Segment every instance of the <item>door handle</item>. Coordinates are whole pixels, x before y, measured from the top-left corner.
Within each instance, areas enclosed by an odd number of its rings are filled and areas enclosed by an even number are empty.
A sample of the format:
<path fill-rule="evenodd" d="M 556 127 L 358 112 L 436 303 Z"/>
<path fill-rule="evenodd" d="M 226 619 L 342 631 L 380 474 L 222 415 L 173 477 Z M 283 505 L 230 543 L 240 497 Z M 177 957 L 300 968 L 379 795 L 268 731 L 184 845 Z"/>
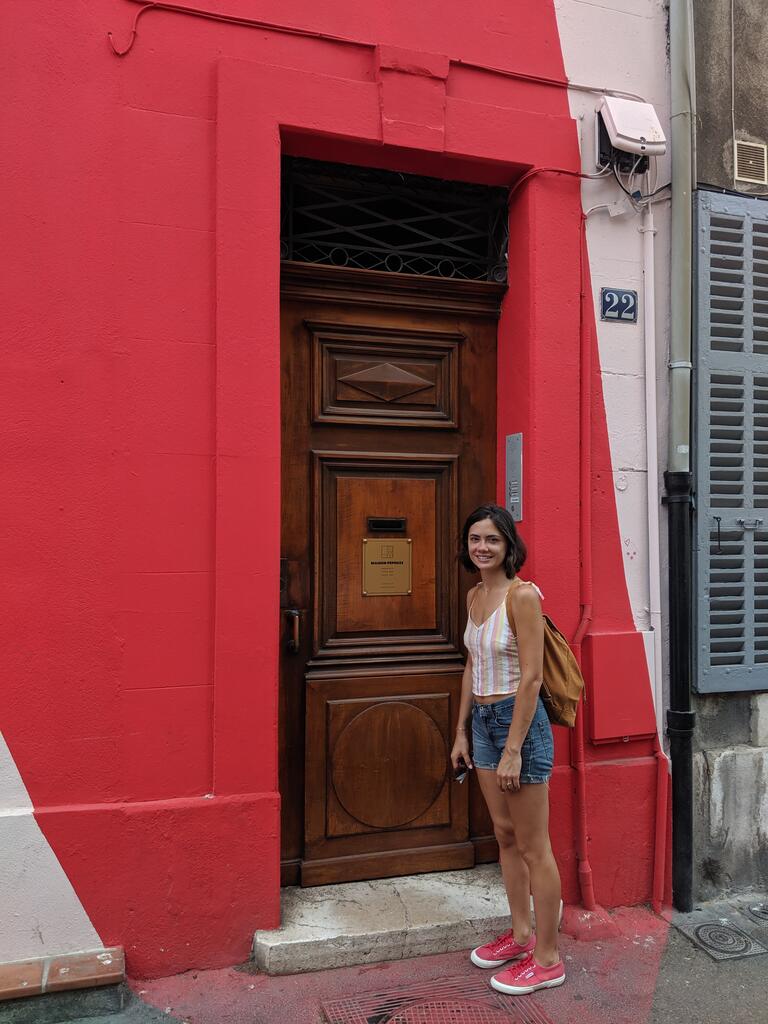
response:
<path fill-rule="evenodd" d="M 300 618 L 301 614 L 298 609 L 288 609 L 286 612 L 289 622 L 290 634 L 286 646 L 289 653 L 298 653 L 300 646 Z"/>

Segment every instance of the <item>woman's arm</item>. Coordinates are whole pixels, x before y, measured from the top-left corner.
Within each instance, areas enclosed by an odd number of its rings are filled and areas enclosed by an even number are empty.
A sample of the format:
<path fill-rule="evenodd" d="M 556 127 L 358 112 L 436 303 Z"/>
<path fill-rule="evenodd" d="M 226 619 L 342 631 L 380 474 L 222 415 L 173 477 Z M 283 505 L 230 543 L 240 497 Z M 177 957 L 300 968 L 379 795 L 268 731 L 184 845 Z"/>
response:
<path fill-rule="evenodd" d="M 542 681 L 543 661 L 544 625 L 540 599 L 533 586 L 517 585 L 512 593 L 511 602 L 518 649 L 521 677 L 515 700 L 513 715 L 504 750 L 497 772 L 497 780 L 500 788 L 518 790 L 520 785 L 521 750 L 535 713 Z"/>
<path fill-rule="evenodd" d="M 459 762 L 463 760 L 470 769 L 472 765 L 469 750 L 468 728 L 470 723 L 472 699 L 472 654 L 468 652 L 467 659 L 462 678 L 461 693 L 455 741 L 451 755 L 451 760 L 454 768 L 458 768 Z"/>
<path fill-rule="evenodd" d="M 462 678 L 461 692 L 455 741 L 451 753 L 451 759 L 454 769 L 458 768 L 460 760 L 464 762 L 468 768 L 472 767 L 469 749 L 468 729 L 470 724 L 472 701 L 472 656 L 468 650 L 467 658 Z M 471 605 L 472 596 L 475 592 L 474 588 L 467 594 L 467 614 Z"/>

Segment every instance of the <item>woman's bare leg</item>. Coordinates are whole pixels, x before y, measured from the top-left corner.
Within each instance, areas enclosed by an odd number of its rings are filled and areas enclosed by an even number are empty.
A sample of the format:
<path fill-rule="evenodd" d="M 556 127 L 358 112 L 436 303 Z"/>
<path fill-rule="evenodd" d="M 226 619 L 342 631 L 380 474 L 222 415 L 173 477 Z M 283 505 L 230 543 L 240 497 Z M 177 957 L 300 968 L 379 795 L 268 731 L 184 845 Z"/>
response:
<path fill-rule="evenodd" d="M 515 836 L 518 852 L 528 869 L 537 925 L 535 959 L 542 966 L 551 966 L 559 961 L 558 934 L 561 888 L 559 872 L 552 852 L 548 829 L 549 817 L 549 790 L 547 784 L 522 784 L 518 791 L 501 794 L 507 803 L 509 819 Z"/>
<path fill-rule="evenodd" d="M 532 928 L 530 906 L 530 880 L 528 867 L 518 850 L 507 798 L 498 786 L 495 770 L 477 768 L 477 774 L 481 789 L 490 813 L 499 847 L 499 858 L 506 892 L 508 898 L 514 936 L 517 942 L 524 945 L 529 940 Z"/>

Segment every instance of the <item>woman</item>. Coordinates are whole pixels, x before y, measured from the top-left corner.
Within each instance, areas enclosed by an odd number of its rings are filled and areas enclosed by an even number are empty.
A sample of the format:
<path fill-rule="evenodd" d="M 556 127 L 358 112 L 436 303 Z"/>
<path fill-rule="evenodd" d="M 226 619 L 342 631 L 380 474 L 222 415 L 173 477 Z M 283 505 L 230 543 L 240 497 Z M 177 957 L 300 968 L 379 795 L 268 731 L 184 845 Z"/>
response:
<path fill-rule="evenodd" d="M 512 929 L 492 942 L 472 950 L 471 959 L 478 967 L 493 968 L 515 961 L 491 979 L 493 988 L 515 996 L 563 984 L 566 975 L 557 949 L 561 889 L 559 873 L 550 845 L 548 787 L 553 762 L 553 737 L 547 714 L 539 693 L 542 677 L 544 627 L 540 592 L 535 585 L 517 578 L 527 553 L 508 511 L 490 503 L 473 511 L 463 527 L 460 561 L 471 572 L 480 572 L 481 580 L 468 594 L 465 642 L 468 653 L 463 679 L 456 737 L 451 756 L 454 769 L 475 767 L 498 841 L 501 867 L 511 913 Z M 529 893 L 533 894 L 537 934 L 532 933 Z M 467 730 L 471 718 L 472 756 Z"/>

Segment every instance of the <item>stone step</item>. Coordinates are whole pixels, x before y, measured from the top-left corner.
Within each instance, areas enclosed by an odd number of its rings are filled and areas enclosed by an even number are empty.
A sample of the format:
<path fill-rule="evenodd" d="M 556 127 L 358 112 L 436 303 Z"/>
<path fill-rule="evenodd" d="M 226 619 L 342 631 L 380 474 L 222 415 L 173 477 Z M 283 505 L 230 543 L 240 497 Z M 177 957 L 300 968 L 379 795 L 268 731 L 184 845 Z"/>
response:
<path fill-rule="evenodd" d="M 508 906 L 498 864 L 478 866 L 472 869 L 306 888 L 293 887 L 282 889 L 282 925 L 278 930 L 257 932 L 254 938 L 254 959 L 259 969 L 273 976 L 467 949 L 489 940 L 509 928 Z"/>

